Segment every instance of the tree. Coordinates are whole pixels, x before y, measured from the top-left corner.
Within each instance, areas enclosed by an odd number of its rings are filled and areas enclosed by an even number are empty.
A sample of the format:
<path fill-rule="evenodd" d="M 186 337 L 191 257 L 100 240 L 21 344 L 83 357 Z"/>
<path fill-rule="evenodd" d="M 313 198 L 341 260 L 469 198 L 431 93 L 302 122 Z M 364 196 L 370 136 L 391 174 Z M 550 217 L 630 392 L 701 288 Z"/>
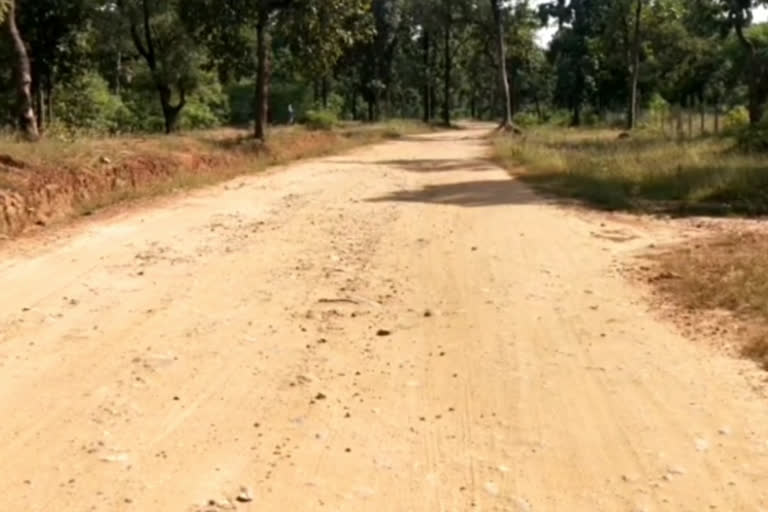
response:
<path fill-rule="evenodd" d="M 256 24 L 257 44 L 256 103 L 255 137 L 262 141 L 266 139 L 266 133 L 269 95 L 270 51 L 269 53 L 271 24 L 273 14 L 287 12 L 288 8 L 293 8 L 292 16 L 299 22 L 293 25 L 297 31 L 293 34 L 304 38 L 307 43 L 315 46 L 317 50 L 306 58 L 318 58 L 315 70 L 327 71 L 340 56 L 341 51 L 355 42 L 357 36 L 355 32 L 356 25 L 352 22 L 365 8 L 366 4 L 365 0 L 313 0 L 302 3 L 292 0 L 258 0 Z"/>
<path fill-rule="evenodd" d="M 95 8 L 91 0 L 37 0 L 24 3 L 24 11 L 19 13 L 18 22 L 25 37 L 25 42 L 31 55 L 32 79 L 31 87 L 37 119 L 41 132 L 48 121 L 53 121 L 53 94 L 57 80 L 65 81 L 73 78 L 88 67 L 88 48 L 84 37 L 91 13 Z"/>
<path fill-rule="evenodd" d="M 594 91 L 599 57 L 593 50 L 594 40 L 600 32 L 602 11 L 598 0 L 571 0 L 567 3 L 559 1 L 542 4 L 540 13 L 544 22 L 554 16 L 558 20 L 559 29 L 550 47 L 550 52 L 557 71 L 557 96 L 572 112 L 571 124 L 576 127 L 582 123 L 582 111 L 585 103 Z"/>
<path fill-rule="evenodd" d="M 169 134 L 176 130 L 180 113 L 187 103 L 188 94 L 196 87 L 198 59 L 196 48 L 178 17 L 178 13 L 181 8 L 181 0 L 118 0 L 118 5 L 128 20 L 131 38 L 136 50 L 144 60 L 148 68 L 161 105 L 165 131 Z"/>
<path fill-rule="evenodd" d="M 312 47 L 301 48 L 304 58 L 313 61 L 309 69 L 316 72 L 326 72 L 338 58 L 343 49 L 353 44 L 358 36 L 355 32 L 358 26 L 353 20 L 367 12 L 368 0 L 188 0 L 185 4 L 184 19 L 207 44 L 220 62 L 235 69 L 238 75 L 254 77 L 243 65 L 255 61 L 254 136 L 261 141 L 266 140 L 269 109 L 269 99 L 273 32 L 282 26 L 288 34 L 279 34 L 287 38 L 294 37 Z"/>
<path fill-rule="evenodd" d="M 630 91 L 629 96 L 630 96 L 627 119 L 627 128 L 630 130 L 634 129 L 637 121 L 638 97 L 638 86 L 640 74 L 640 59 L 641 37 L 641 18 L 642 14 L 643 0 L 634 0 L 635 5 L 634 18 L 634 26 L 632 43 L 630 55 L 630 66 L 631 72 Z"/>
<path fill-rule="evenodd" d="M 750 123 L 753 127 L 760 122 L 763 116 L 765 102 L 768 97 L 768 67 L 759 54 L 758 41 L 753 40 L 747 32 L 747 28 L 751 25 L 753 17 L 752 11 L 757 5 L 766 3 L 762 0 L 721 0 L 721 5 L 725 15 L 726 30 L 733 30 L 746 54 L 747 62 L 748 106 Z"/>
<path fill-rule="evenodd" d="M 14 66 L 18 106 L 17 104 L 19 125 L 25 135 L 31 140 L 37 140 L 40 136 L 33 106 L 31 89 L 32 77 L 30 61 L 25 44 L 16 22 L 16 6 L 14 0 L 9 0 L 5 8 L 5 21 L 15 54 L 15 66 Z"/>
<path fill-rule="evenodd" d="M 508 79 L 506 59 L 504 28 L 504 21 L 502 11 L 501 0 L 490 0 L 491 7 L 496 28 L 496 35 L 497 57 L 499 65 L 499 78 L 502 96 L 504 102 L 503 117 L 501 124 L 501 128 L 505 130 L 510 130 L 513 128 L 512 115 L 512 104 Z"/>

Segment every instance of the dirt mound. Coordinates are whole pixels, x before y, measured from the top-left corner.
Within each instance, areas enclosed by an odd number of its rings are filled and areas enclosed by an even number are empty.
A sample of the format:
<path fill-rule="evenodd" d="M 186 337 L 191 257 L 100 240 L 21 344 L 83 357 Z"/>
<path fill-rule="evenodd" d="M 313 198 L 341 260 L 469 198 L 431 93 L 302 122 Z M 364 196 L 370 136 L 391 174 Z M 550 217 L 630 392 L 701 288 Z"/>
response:
<path fill-rule="evenodd" d="M 200 155 L 187 153 L 139 154 L 128 155 L 116 162 L 103 156 L 88 165 L 77 167 L 65 162 L 60 166 L 23 162 L 7 155 L 0 155 L 0 235 L 13 236 L 22 232 L 31 225 L 45 225 L 79 213 L 85 213 L 91 209 L 113 202 L 116 198 L 130 196 L 173 181 L 183 171 L 184 175 L 209 173 L 212 169 L 226 165 L 226 159 L 220 155 Z"/>

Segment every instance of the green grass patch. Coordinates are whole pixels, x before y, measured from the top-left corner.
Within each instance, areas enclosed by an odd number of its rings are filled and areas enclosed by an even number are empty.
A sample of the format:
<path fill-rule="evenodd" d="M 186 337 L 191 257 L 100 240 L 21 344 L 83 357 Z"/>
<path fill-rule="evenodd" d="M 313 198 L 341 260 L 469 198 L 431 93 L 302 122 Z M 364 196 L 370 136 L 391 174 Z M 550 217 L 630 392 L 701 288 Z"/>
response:
<path fill-rule="evenodd" d="M 599 208 L 612 209 L 693 213 L 761 215 L 768 213 L 768 161 L 758 155 L 743 154 L 733 150 L 733 140 L 719 138 L 703 138 L 680 141 L 670 140 L 660 133 L 637 131 L 629 138 L 619 139 L 619 131 L 590 129 L 580 130 L 547 127 L 529 131 L 522 137 L 501 136 L 494 139 L 494 158 L 522 180 L 547 193 L 578 200 Z"/>

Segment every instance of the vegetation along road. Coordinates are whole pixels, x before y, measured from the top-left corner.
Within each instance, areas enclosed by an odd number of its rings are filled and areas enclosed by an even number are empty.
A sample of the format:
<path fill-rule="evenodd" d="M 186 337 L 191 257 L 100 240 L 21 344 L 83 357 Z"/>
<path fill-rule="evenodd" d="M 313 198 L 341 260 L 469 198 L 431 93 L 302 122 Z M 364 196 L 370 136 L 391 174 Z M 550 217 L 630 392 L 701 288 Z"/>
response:
<path fill-rule="evenodd" d="M 758 370 L 753 364 L 717 354 L 689 341 L 645 306 L 644 291 L 620 274 L 634 254 L 669 235 L 638 220 L 629 225 L 603 214 L 570 211 L 541 198 L 486 160 L 485 126 L 472 129 L 409 137 L 331 157 L 294 164 L 265 176 L 237 178 L 227 183 L 4 246 L 0 261 L 0 416 L 0 500 L 4 510 L 46 511 L 121 510 L 308 510 L 701 511 L 756 511 L 768 508 L 768 408 L 747 377 Z"/>

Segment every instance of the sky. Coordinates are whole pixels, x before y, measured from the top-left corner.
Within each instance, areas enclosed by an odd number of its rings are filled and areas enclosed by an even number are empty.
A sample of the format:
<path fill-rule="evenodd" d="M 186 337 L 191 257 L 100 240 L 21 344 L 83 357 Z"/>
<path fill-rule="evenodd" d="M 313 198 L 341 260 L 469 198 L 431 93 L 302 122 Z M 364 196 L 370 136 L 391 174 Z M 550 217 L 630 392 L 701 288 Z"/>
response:
<path fill-rule="evenodd" d="M 537 37 L 538 44 L 543 47 L 546 47 L 554 34 L 556 28 L 555 25 L 539 30 Z M 768 22 L 768 8 L 764 7 L 759 7 L 754 10 L 754 22 L 759 23 Z M 549 0 L 534 0 L 533 4 L 539 4 Z"/>

